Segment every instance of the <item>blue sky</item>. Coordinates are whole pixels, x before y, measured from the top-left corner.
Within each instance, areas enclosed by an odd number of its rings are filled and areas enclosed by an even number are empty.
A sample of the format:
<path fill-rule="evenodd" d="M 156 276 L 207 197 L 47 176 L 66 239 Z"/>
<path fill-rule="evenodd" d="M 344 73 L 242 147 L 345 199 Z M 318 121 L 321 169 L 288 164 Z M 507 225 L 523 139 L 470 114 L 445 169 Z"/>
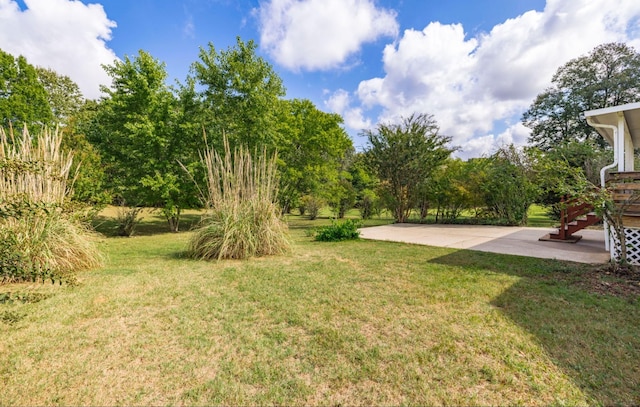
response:
<path fill-rule="evenodd" d="M 197 60 L 199 48 L 211 42 L 220 50 L 234 45 L 238 35 L 244 40 L 252 39 L 259 42 L 260 36 L 258 22 L 253 13 L 260 5 L 260 1 L 190 0 L 181 1 L 171 0 L 101 0 L 102 4 L 109 18 L 118 23 L 108 44 L 120 58 L 126 55 L 135 55 L 139 49 L 144 49 L 167 64 L 167 68 L 173 78 L 184 80 L 191 63 Z M 439 21 L 443 23 L 462 23 L 472 33 L 487 32 L 496 24 L 533 9 L 540 10 L 544 8 L 544 0 L 500 0 L 478 1 L 461 0 L 433 1 L 417 0 L 391 1 L 377 2 L 382 7 L 395 10 L 400 28 L 423 28 L 429 21 Z M 279 66 L 265 52 L 260 53 L 273 64 L 288 88 L 288 97 L 301 97 L 322 101 L 322 89 L 339 85 L 345 88 L 361 79 L 384 74 L 380 63 L 382 48 L 389 42 L 389 38 L 383 38 L 371 43 L 365 44 L 353 59 L 357 58 L 360 63 L 351 69 L 339 69 L 321 72 L 313 71 L 294 72 Z"/>
<path fill-rule="evenodd" d="M 341 114 L 345 119 L 345 127 L 359 148 L 365 143 L 359 132 L 382 121 L 391 122 L 414 112 L 433 114 L 443 133 L 452 137 L 454 144 L 462 148 L 459 156 L 466 158 L 490 153 L 504 143 L 526 143 L 528 130 L 519 123 L 521 114 L 550 82 L 551 77 L 559 66 L 605 42 L 622 41 L 640 50 L 640 1 L 634 0 L 420 0 L 81 0 L 0 0 L 0 48 L 13 54 L 24 54 L 33 64 L 50 67 L 76 80 L 87 97 L 99 97 L 98 85 L 107 81 L 100 65 L 144 49 L 165 63 L 172 80 L 184 80 L 192 63 L 197 60 L 199 49 L 212 42 L 217 49 L 225 49 L 235 44 L 236 37 L 257 42 L 261 56 L 268 60 L 283 79 L 288 98 L 308 98 L 321 109 Z"/>

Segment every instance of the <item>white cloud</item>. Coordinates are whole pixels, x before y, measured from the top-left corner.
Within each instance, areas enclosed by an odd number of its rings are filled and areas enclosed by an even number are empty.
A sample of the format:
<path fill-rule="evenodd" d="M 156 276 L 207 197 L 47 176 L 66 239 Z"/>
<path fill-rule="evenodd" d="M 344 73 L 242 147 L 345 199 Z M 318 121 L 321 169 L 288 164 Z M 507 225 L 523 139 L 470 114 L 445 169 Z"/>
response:
<path fill-rule="evenodd" d="M 523 146 L 527 144 L 527 140 L 530 134 L 530 130 L 524 126 L 521 122 L 519 122 L 507 128 L 505 131 L 498 135 L 497 139 L 496 139 L 498 146 L 505 145 L 513 144 L 517 146 Z"/>
<path fill-rule="evenodd" d="M 193 17 L 191 14 L 187 14 L 186 20 L 183 26 L 183 35 L 188 38 L 193 39 L 195 38 L 195 25 L 193 21 Z"/>
<path fill-rule="evenodd" d="M 527 139 L 530 132 L 526 127 L 519 122 L 507 128 L 501 133 L 497 135 L 491 134 L 471 138 L 465 141 L 463 145 L 459 145 L 460 150 L 455 153 L 456 156 L 464 158 L 488 156 L 494 153 L 498 148 L 512 144 L 516 146 L 523 146 L 527 144 Z"/>
<path fill-rule="evenodd" d="M 336 113 L 341 114 L 346 111 L 350 104 L 350 99 L 349 92 L 342 89 L 338 89 L 325 101 L 325 105 L 333 112 Z"/>
<path fill-rule="evenodd" d="M 370 129 L 373 127 L 371 119 L 365 117 L 362 107 L 352 107 L 352 99 L 349 93 L 343 89 L 339 89 L 330 96 L 328 100 L 325 101 L 325 105 L 329 110 L 342 116 L 347 127 L 354 129 L 363 130 Z"/>
<path fill-rule="evenodd" d="M 261 45 L 277 63 L 289 69 L 323 70 L 344 66 L 350 57 L 357 53 L 363 44 L 375 41 L 384 36 L 396 36 L 398 31 L 395 12 L 387 9 L 377 8 L 372 0 L 273 0 L 262 3 L 258 11 L 261 35 Z"/>
<path fill-rule="evenodd" d="M 470 157 L 476 157 L 487 156 L 491 155 L 494 151 L 494 147 L 496 144 L 496 139 L 494 135 L 486 135 L 473 138 L 467 141 L 465 145 L 460 147 L 462 149 L 455 153 L 456 156 L 465 158 Z"/>
<path fill-rule="evenodd" d="M 512 142 L 519 144 L 526 142 L 528 130 L 518 123 L 521 114 L 541 91 L 550 84 L 551 77 L 559 67 L 571 59 L 585 54 L 598 45 L 608 42 L 625 42 L 633 46 L 640 44 L 640 0 L 548 0 L 544 12 L 530 11 L 493 27 L 492 31 L 469 38 L 460 24 L 446 25 L 435 22 L 429 24 L 421 31 L 407 29 L 398 41 L 385 47 L 383 54 L 385 76 L 361 81 L 356 91 L 361 107 L 365 109 L 383 109 L 377 120 L 392 121 L 415 112 L 433 114 L 441 127 L 441 133 L 453 137 L 453 143 L 465 149 L 459 156 L 468 157 L 489 153 L 502 144 Z M 502 127 L 507 120 L 507 130 L 495 137 L 495 126 Z M 358 105 L 352 101 L 353 109 Z"/>
<path fill-rule="evenodd" d="M 0 0 L 0 49 L 15 56 L 24 55 L 31 64 L 53 69 L 60 74 L 67 75 L 78 84 L 86 98 L 98 98 L 100 84 L 110 85 L 110 81 L 100 64 L 111 64 L 117 58 L 114 52 L 105 45 L 111 39 L 111 31 L 117 24 L 108 19 L 102 6 L 98 4 L 90 4 L 86 5 L 79 1 L 67 0 L 25 0 L 26 9 L 22 11 L 15 0 Z"/>

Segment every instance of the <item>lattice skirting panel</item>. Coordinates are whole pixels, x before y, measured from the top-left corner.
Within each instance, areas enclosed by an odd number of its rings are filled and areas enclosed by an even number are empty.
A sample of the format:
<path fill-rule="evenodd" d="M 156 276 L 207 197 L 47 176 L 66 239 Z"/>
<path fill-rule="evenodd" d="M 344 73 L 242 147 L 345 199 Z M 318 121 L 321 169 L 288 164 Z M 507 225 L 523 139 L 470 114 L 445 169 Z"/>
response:
<path fill-rule="evenodd" d="M 627 259 L 630 264 L 636 265 L 640 265 L 640 228 L 624 228 L 627 250 Z M 620 244 L 615 234 L 611 233 L 612 249 L 612 257 L 616 259 L 620 258 Z"/>

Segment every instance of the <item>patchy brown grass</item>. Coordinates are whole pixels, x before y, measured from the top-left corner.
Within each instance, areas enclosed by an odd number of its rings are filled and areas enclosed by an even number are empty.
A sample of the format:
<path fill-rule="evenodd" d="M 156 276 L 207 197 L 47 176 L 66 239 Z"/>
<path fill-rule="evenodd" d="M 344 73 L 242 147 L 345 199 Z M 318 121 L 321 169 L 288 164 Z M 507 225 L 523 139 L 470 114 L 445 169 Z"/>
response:
<path fill-rule="evenodd" d="M 550 260 L 371 241 L 336 243 L 314 242 L 294 226 L 291 254 L 241 261 L 199 262 L 182 257 L 190 233 L 168 234 L 108 239 L 104 246 L 110 257 L 105 268 L 84 274 L 80 286 L 10 286 L 1 288 L 12 291 L 35 289 L 47 294 L 39 303 L 0 304 L 0 312 L 16 312 L 24 316 L 12 324 L 0 322 L 0 405 L 123 405 L 249 405 L 272 404 L 301 405 L 445 405 L 583 405 L 638 404 L 640 400 L 640 328 L 637 323 L 640 313 L 637 302 L 607 294 L 594 294 L 577 282 L 586 275 L 583 266 Z"/>

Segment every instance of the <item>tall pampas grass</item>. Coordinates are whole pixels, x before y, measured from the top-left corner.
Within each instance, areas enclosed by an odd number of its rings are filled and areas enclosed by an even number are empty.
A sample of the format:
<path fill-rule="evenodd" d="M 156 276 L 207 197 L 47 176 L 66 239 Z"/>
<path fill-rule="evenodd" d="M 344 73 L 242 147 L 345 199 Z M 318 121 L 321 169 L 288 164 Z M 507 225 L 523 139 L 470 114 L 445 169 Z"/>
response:
<path fill-rule="evenodd" d="M 277 153 L 269 157 L 265 148 L 255 159 L 249 151 L 243 148 L 235 149 L 232 155 L 227 139 L 224 139 L 224 157 L 211 148 L 200 156 L 207 171 L 207 188 L 205 202 L 207 213 L 189 243 L 188 251 L 191 256 L 198 259 L 242 259 L 257 256 L 280 254 L 286 252 L 289 247 L 286 224 L 282 220 L 276 202 L 278 189 L 277 166 Z"/>
<path fill-rule="evenodd" d="M 102 263 L 102 258 L 94 243 L 96 235 L 71 212 L 66 210 L 73 182 L 70 172 L 73 162 L 73 153 L 61 150 L 61 134 L 57 131 L 43 130 L 34 140 L 25 127 L 20 137 L 14 137 L 12 130 L 8 134 L 0 127 L 0 280 L 7 281 L 46 279 L 72 281 L 76 271 L 97 267 Z"/>
<path fill-rule="evenodd" d="M 57 131 L 51 132 L 46 129 L 37 136 L 34 144 L 29 133 L 25 127 L 20 138 L 15 138 L 12 131 L 7 135 L 4 129 L 0 128 L 0 159 L 2 175 L 0 179 L 0 193 L 3 199 L 17 199 L 34 203 L 62 205 L 69 194 L 69 181 L 70 170 L 73 163 L 73 152 L 65 153 L 61 150 L 61 143 L 62 139 Z"/>

